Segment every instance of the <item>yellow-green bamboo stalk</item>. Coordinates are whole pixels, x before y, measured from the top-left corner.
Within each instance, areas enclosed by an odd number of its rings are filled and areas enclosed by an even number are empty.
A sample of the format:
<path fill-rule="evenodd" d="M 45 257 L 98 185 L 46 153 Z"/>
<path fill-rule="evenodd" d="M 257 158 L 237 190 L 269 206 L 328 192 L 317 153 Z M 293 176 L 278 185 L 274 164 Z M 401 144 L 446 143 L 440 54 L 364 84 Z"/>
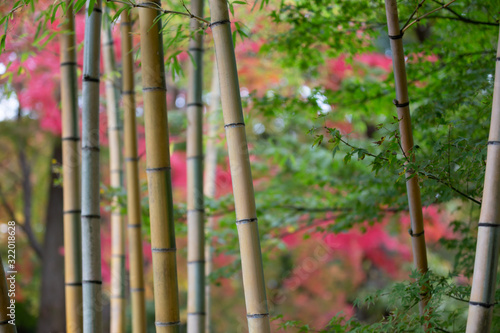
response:
<path fill-rule="evenodd" d="M 100 37 L 102 12 L 101 0 L 96 0 L 91 14 L 86 18 L 84 48 L 83 83 L 82 142 L 82 212 L 81 216 L 82 240 L 83 327 L 83 333 L 98 333 L 102 331 L 102 288 L 101 265 L 100 230 L 99 153 L 99 93 Z"/>
<path fill-rule="evenodd" d="M 16 303 L 11 303 L 9 295 L 9 287 L 7 282 L 2 260 L 0 256 L 0 333 L 16 333 L 16 330 L 15 319 L 8 316 L 11 310 L 9 308 L 14 304 L 14 315 L 15 313 L 15 304 Z M 14 279 L 15 281 L 15 274 Z"/>
<path fill-rule="evenodd" d="M 208 115 L 208 122 L 209 126 L 205 160 L 204 191 L 206 196 L 210 198 L 215 198 L 216 192 L 216 181 L 217 153 L 216 138 L 219 127 L 217 123 L 220 105 L 220 88 L 216 61 L 214 62 L 211 87 L 210 100 L 210 105 Z M 205 329 L 206 333 L 211 333 L 211 322 L 210 318 L 211 308 L 211 287 L 208 278 L 212 271 L 212 244 L 210 238 L 205 245 L 205 255 L 206 259 L 205 272 L 207 279 L 205 290 L 205 304 L 206 320 Z M 207 228 L 208 232 L 214 229 L 215 223 L 215 217 L 211 216 L 207 219 Z"/>
<path fill-rule="evenodd" d="M 149 196 L 154 288 L 155 305 L 156 333 L 178 333 L 180 325 L 179 310 L 175 235 L 173 213 L 173 206 L 167 113 L 166 102 L 166 89 L 161 28 L 161 20 L 157 20 L 158 11 L 147 8 L 139 8 L 141 48 L 142 75 L 144 102 L 148 188 Z M 151 1 L 140 1 L 145 6 L 150 6 Z M 161 1 L 154 1 L 156 5 L 161 6 Z"/>
<path fill-rule="evenodd" d="M 110 161 L 110 184 L 112 188 L 117 189 L 123 186 L 122 156 L 121 151 L 122 129 L 119 115 L 116 73 L 114 46 L 111 23 L 105 14 L 102 35 L 102 44 L 105 76 L 106 102 L 108 122 L 108 130 Z M 118 197 L 114 196 L 112 200 L 113 208 L 111 214 L 111 282 L 110 307 L 110 328 L 113 333 L 125 332 L 125 314 L 126 310 L 125 281 L 125 234 L 124 221 L 118 201 Z"/>
<path fill-rule="evenodd" d="M 73 0 L 66 0 L 67 10 L 65 19 L 62 24 L 62 32 L 60 36 L 61 86 L 62 128 L 63 172 L 63 198 L 64 220 L 65 301 L 66 313 L 66 329 L 68 333 L 81 332 L 83 327 L 82 316 L 82 282 L 81 237 L 80 216 L 81 212 L 80 189 L 80 161 L 78 144 L 80 140 L 78 124 L 76 48 L 75 37 L 75 27 L 73 7 Z"/>
<path fill-rule="evenodd" d="M 491 118 L 484 185 L 480 217 L 479 221 L 475 261 L 466 333 L 486 333 L 491 331 L 491 324 L 495 302 L 495 295 L 498 260 L 500 245 L 500 208 L 498 204 L 500 200 L 500 35 L 499 37 L 496 60 L 496 67 Z"/>
<path fill-rule="evenodd" d="M 130 17 L 129 11 L 124 10 L 121 15 L 121 35 L 122 57 L 122 91 L 124 112 L 125 148 L 127 200 L 130 273 L 130 288 L 132 308 L 132 333 L 141 333 L 146 332 L 146 321 L 145 300 L 144 277 L 141 222 L 140 190 L 139 181 L 137 143 L 135 91 L 133 65 L 132 42 L 132 37 L 131 32 L 133 23 Z"/>
<path fill-rule="evenodd" d="M 399 121 L 399 128 L 402 148 L 405 155 L 410 161 L 414 161 L 414 156 L 412 152 L 414 146 L 409 105 L 407 77 L 406 73 L 404 52 L 402 39 L 403 35 L 400 30 L 398 17 L 397 0 L 385 0 L 388 29 L 392 54 L 394 73 L 396 92 L 396 99 L 394 102 L 397 108 L 397 113 Z M 415 267 L 422 273 L 426 273 L 428 269 L 422 210 L 421 198 L 417 175 L 410 169 L 406 169 L 407 183 L 406 181 L 407 192 L 411 222 L 410 234 L 412 238 L 412 247 Z M 428 301 L 428 295 L 423 295 L 418 307 L 422 316 Z M 425 287 L 422 292 L 425 293 Z"/>
<path fill-rule="evenodd" d="M 187 215 L 188 237 L 188 280 L 187 327 L 188 333 L 204 333 L 205 329 L 205 259 L 204 254 L 205 248 L 204 217 L 203 168 L 202 125 L 202 117 L 203 105 L 202 100 L 203 74 L 203 40 L 199 21 L 191 18 L 190 27 L 193 35 L 189 45 L 189 51 L 194 59 L 189 64 L 189 79 L 187 113 L 188 124 L 187 129 Z M 203 0 L 191 0 L 191 13 L 197 16 L 203 16 Z"/>
<path fill-rule="evenodd" d="M 211 25 L 215 46 L 220 83 L 222 107 L 224 118 L 236 213 L 236 222 L 238 230 L 242 266 L 243 284 L 245 296 L 249 333 L 263 333 L 270 332 L 269 313 L 268 311 L 264 277 L 253 186 L 240 93 L 235 56 L 230 25 L 228 9 L 226 0 L 210 0 Z"/>

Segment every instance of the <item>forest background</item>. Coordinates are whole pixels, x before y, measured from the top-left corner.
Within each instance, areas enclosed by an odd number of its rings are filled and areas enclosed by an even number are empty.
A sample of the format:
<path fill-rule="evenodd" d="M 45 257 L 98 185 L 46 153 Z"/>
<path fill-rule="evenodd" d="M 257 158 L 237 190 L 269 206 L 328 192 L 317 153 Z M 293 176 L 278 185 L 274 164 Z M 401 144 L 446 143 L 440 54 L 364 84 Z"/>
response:
<path fill-rule="evenodd" d="M 457 1 L 408 28 L 404 38 L 417 161 L 411 165 L 420 177 L 430 272 L 423 277 L 412 271 L 412 257 L 402 151 L 398 133 L 391 56 L 383 1 L 268 1 L 252 3 L 230 2 L 232 27 L 253 170 L 269 305 L 274 327 L 294 331 L 379 331 L 419 329 L 418 301 L 420 288 L 413 278 L 430 282 L 433 311 L 430 320 L 435 331 L 463 332 L 467 311 L 486 156 L 486 147 L 490 118 L 499 14 L 499 1 Z M 7 245 L 7 222 L 14 219 L 23 230 L 18 235 L 18 269 L 17 318 L 19 332 L 44 332 L 44 325 L 64 326 L 61 164 L 58 24 L 63 11 L 57 1 L 32 1 L 0 4 L 5 29 L 0 40 L 0 241 Z M 213 241 L 215 270 L 211 275 L 212 293 L 212 326 L 214 332 L 244 332 L 246 324 L 231 184 L 221 120 L 219 116 L 217 187 L 217 199 L 207 199 L 207 214 L 217 218 L 217 225 L 208 235 Z M 186 178 L 185 147 L 186 68 L 191 59 L 186 51 L 190 35 L 186 17 L 169 16 L 165 23 L 164 38 L 176 226 L 181 314 L 183 323 L 186 317 Z M 102 211 L 102 267 L 105 290 L 109 290 L 110 237 L 109 214 L 114 189 L 109 187 L 106 114 L 103 102 L 101 115 Z M 141 172 L 146 278 L 149 322 L 153 323 L 150 233 L 145 172 Z M 214 55 L 209 28 L 205 40 L 204 101 L 210 100 Z M 76 17 L 79 75 L 81 71 L 85 12 L 83 8 Z M 145 170 L 142 98 L 138 93 L 139 150 L 141 169 Z M 409 0 L 399 2 L 402 25 L 421 1 Z M 439 0 L 426 1 L 416 14 L 423 14 L 443 5 Z M 114 28 L 115 51 L 120 65 L 120 36 Z M 182 2 L 165 1 L 163 6 L 182 11 Z M 139 68 L 138 34 L 134 34 L 135 56 Z"/>

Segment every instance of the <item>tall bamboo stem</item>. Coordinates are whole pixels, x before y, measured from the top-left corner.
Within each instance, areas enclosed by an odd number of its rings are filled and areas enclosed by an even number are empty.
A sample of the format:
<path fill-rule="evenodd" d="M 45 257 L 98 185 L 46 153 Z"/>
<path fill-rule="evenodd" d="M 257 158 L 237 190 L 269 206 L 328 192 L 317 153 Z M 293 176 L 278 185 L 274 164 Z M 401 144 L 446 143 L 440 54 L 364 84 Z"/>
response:
<path fill-rule="evenodd" d="M 130 271 L 130 286 L 132 309 L 132 333 L 138 333 L 146 332 L 146 322 L 144 276 L 142 243 L 141 220 L 140 191 L 139 183 L 137 141 L 134 80 L 131 27 L 133 23 L 131 20 L 130 15 L 126 10 L 121 13 L 121 36 L 123 77 L 122 78 L 122 89 L 124 113 L 125 147 L 125 159 L 126 163 L 128 228 Z"/>
<path fill-rule="evenodd" d="M 176 252 L 171 175 L 168 124 L 166 102 L 166 89 L 161 28 L 161 20 L 157 20 L 158 11 L 147 8 L 139 8 L 141 44 L 142 75 L 144 102 L 148 187 L 149 194 L 151 234 L 154 287 L 156 328 L 157 332 L 179 333 L 180 324 L 176 259 Z M 154 2 L 161 7 L 161 1 Z M 145 4 L 152 1 L 140 1 Z"/>
<path fill-rule="evenodd" d="M 397 108 L 397 112 L 399 121 L 399 128 L 402 148 L 405 155 L 410 161 L 414 161 L 414 156 L 412 150 L 414 145 L 413 138 L 409 105 L 407 77 L 406 73 L 404 52 L 402 39 L 403 35 L 400 31 L 397 4 L 397 0 L 385 0 L 388 29 L 392 54 L 396 92 L 396 99 L 394 102 Z M 406 168 L 406 174 L 407 180 L 406 184 L 411 222 L 410 234 L 412 238 L 412 247 L 415 267 L 422 273 L 426 273 L 428 269 L 421 200 L 420 189 L 417 176 L 413 170 Z M 429 298 L 424 294 L 419 304 L 420 315 L 423 315 Z"/>
<path fill-rule="evenodd" d="M 17 333 L 16 325 L 13 325 L 12 322 L 15 322 L 15 318 L 9 317 L 10 311 L 11 303 L 9 295 L 9 289 L 3 264 L 1 257 L 0 258 L 0 333 Z M 14 315 L 15 313 L 15 302 L 14 304 Z M 14 319 L 14 321 L 10 320 Z"/>
<path fill-rule="evenodd" d="M 102 45 L 103 51 L 104 69 L 106 80 L 105 84 L 108 125 L 109 150 L 110 154 L 110 184 L 112 188 L 117 189 L 123 187 L 123 176 L 121 146 L 122 132 L 122 128 L 119 115 L 116 73 L 114 46 L 111 23 L 105 14 L 104 28 L 102 34 Z M 111 318 L 110 328 L 113 333 L 125 332 L 125 313 L 126 309 L 125 282 L 125 233 L 124 222 L 119 205 L 117 196 L 113 196 L 112 202 L 113 208 L 111 214 L 111 240 L 112 244 L 111 253 L 111 294 L 110 296 Z"/>
<path fill-rule="evenodd" d="M 190 27 L 193 35 L 189 45 L 189 51 L 193 57 L 194 62 L 189 62 L 189 80 L 187 114 L 188 123 L 187 132 L 187 212 L 188 238 L 188 300 L 187 309 L 188 313 L 187 328 L 189 333 L 205 333 L 205 263 L 204 248 L 205 244 L 204 221 L 203 165 L 202 120 L 203 103 L 202 98 L 203 76 L 203 41 L 199 21 L 191 18 Z M 197 16 L 203 16 L 203 0 L 191 0 L 191 13 Z"/>
<path fill-rule="evenodd" d="M 80 140 L 78 123 L 76 50 L 75 35 L 75 26 L 72 0 L 66 0 L 67 7 L 66 18 L 63 22 L 60 40 L 61 56 L 61 72 L 62 126 L 63 172 L 64 245 L 65 253 L 64 257 L 65 265 L 65 295 L 66 317 L 66 328 L 68 333 L 81 332 L 83 324 L 82 319 L 82 267 L 80 213 L 81 215 L 80 186 L 80 170 L 79 165 L 80 161 L 78 145 Z"/>
<path fill-rule="evenodd" d="M 86 17 L 84 49 L 83 84 L 82 140 L 82 213 L 81 217 L 82 229 L 82 258 L 83 310 L 83 327 L 85 333 L 97 333 L 102 331 L 102 292 L 100 230 L 99 157 L 99 81 L 100 37 L 102 10 L 101 0 L 96 0 L 91 15 Z"/>
<path fill-rule="evenodd" d="M 218 132 L 219 127 L 217 124 L 218 116 L 220 105 L 220 88 L 216 61 L 214 62 L 211 87 L 210 104 L 208 115 L 208 125 L 209 123 L 208 138 L 206 147 L 205 166 L 204 189 L 206 197 L 215 198 L 216 192 L 216 179 L 217 157 L 216 137 Z M 211 331 L 210 309 L 211 305 L 211 287 L 208 278 L 212 271 L 212 251 L 211 240 L 209 239 L 206 244 L 205 249 L 205 255 L 206 259 L 205 272 L 207 279 L 205 290 L 206 324 L 205 323 L 206 333 L 210 333 Z M 211 216 L 207 219 L 207 227 L 208 231 L 213 230 L 215 225 L 215 217 Z"/>
<path fill-rule="evenodd" d="M 236 213 L 236 221 L 239 238 L 242 267 L 243 282 L 249 330 L 250 333 L 259 332 L 265 333 L 270 331 L 269 314 L 267 304 L 263 269 L 253 186 L 240 93 L 235 56 L 230 25 L 227 1 L 223 0 L 210 0 L 211 25 L 215 46 L 220 83 L 222 107 L 224 118 Z"/>
<path fill-rule="evenodd" d="M 499 37 L 496 60 L 496 67 L 491 118 L 484 186 L 478 232 L 474 270 L 466 333 L 482 332 L 491 332 L 491 324 L 495 302 L 495 295 L 498 259 L 500 247 L 500 208 L 498 204 L 500 200 L 500 35 Z"/>

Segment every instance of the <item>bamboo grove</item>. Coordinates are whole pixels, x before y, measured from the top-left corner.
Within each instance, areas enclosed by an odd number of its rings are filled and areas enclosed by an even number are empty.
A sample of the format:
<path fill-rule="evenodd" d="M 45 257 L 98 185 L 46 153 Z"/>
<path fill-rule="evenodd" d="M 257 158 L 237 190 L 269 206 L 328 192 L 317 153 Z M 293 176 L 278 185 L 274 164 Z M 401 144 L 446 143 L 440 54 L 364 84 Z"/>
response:
<path fill-rule="evenodd" d="M 146 302 L 140 184 L 140 174 L 147 174 L 154 304 L 155 332 L 181 333 L 182 304 L 179 295 L 178 267 L 175 228 L 173 181 L 169 127 L 163 34 L 166 15 L 176 15 L 190 22 L 188 84 L 186 111 L 187 221 L 187 333 L 217 332 L 211 321 L 212 309 L 217 306 L 211 299 L 210 275 L 213 271 L 213 241 L 208 235 L 217 228 L 215 217 L 205 215 L 205 201 L 216 197 L 217 133 L 224 127 L 231 179 L 241 264 L 247 330 L 251 333 L 270 333 L 272 311 L 268 303 L 253 178 L 241 94 L 229 8 L 227 0 L 191 0 L 190 8 L 182 12 L 165 9 L 160 0 L 143 0 L 133 3 L 119 1 L 109 7 L 100 0 L 87 0 L 83 62 L 81 141 L 79 130 L 77 62 L 74 0 L 65 0 L 65 15 L 61 21 L 60 46 L 63 176 L 65 315 L 67 332 L 102 333 L 104 301 L 101 266 L 101 217 L 99 112 L 100 108 L 100 83 L 104 81 L 109 145 L 109 186 L 113 191 L 110 216 L 111 245 L 110 332 L 127 332 L 127 308 L 130 302 L 132 333 L 147 331 Z M 496 56 L 496 69 L 482 204 L 477 233 L 477 245 L 466 332 L 491 332 L 500 245 L 500 212 L 497 206 L 500 196 L 500 36 Z M 403 44 L 405 32 L 414 24 L 425 17 L 414 12 L 401 28 L 397 0 L 385 0 L 385 15 L 394 76 L 396 119 L 404 164 L 403 169 L 410 220 L 410 231 L 414 266 L 420 277 L 429 273 L 419 173 L 416 169 L 415 146 L 410 112 L 409 81 Z M 204 135 L 204 42 L 208 30 L 211 34 L 215 51 L 207 116 L 208 130 Z M 138 147 L 135 75 L 138 71 L 142 80 L 141 95 L 144 105 L 146 168 L 141 171 Z M 0 332 L 15 332 L 4 310 L 9 302 L 4 267 L 0 260 Z M 435 309 L 430 307 L 432 295 L 427 284 L 418 285 L 418 304 L 424 332 L 434 329 L 426 320 Z M 120 25 L 122 67 L 117 65 L 112 30 L 114 24 Z M 140 69 L 135 67 L 133 35 L 140 37 Z M 123 190 L 128 194 L 123 208 L 117 193 Z M 118 7 L 119 23 L 109 20 Z M 219 122 L 218 109 L 222 109 L 223 123 Z M 448 7 L 452 2 L 439 6 L 435 11 Z M 104 72 L 100 73 L 101 52 Z M 416 3 L 420 9 L 425 0 Z"/>

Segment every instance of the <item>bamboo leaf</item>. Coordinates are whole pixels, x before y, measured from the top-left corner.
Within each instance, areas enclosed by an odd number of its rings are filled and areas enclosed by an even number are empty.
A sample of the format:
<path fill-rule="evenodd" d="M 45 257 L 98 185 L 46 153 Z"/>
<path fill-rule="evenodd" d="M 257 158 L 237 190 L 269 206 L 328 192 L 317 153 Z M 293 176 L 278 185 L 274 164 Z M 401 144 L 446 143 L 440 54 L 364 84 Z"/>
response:
<path fill-rule="evenodd" d="M 116 22 L 118 18 L 119 18 L 121 14 L 124 10 L 128 9 L 128 7 L 122 6 L 124 7 L 119 8 L 112 17 L 111 20 L 111 22 Z"/>
<path fill-rule="evenodd" d="M 88 8 L 87 13 L 89 17 L 92 13 L 93 9 L 95 5 L 96 0 L 87 0 L 89 1 L 88 4 Z"/>
<path fill-rule="evenodd" d="M 4 34 L 0 37 L 0 51 L 4 51 L 5 49 L 6 36 L 8 35 Z"/>
<path fill-rule="evenodd" d="M 79 12 L 84 6 L 86 2 L 86 0 L 77 0 L 75 4 L 74 9 L 75 14 Z"/>

